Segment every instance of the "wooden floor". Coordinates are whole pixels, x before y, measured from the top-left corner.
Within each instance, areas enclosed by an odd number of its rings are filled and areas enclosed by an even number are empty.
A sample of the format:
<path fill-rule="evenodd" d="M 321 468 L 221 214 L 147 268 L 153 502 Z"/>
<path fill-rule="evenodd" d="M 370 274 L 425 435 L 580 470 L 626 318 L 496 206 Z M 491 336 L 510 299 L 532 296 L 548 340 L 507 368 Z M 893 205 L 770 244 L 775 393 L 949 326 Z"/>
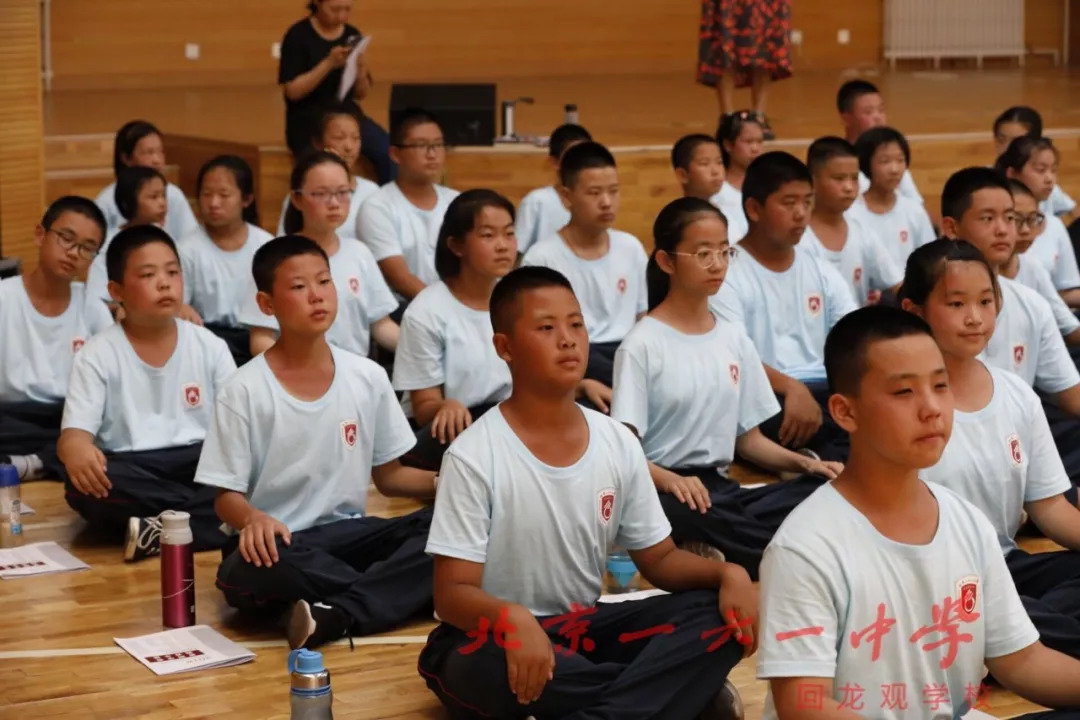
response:
<path fill-rule="evenodd" d="M 154 558 L 137 564 L 123 564 L 120 550 L 86 534 L 83 523 L 65 504 L 59 483 L 43 482 L 24 485 L 24 499 L 38 512 L 25 522 L 26 542 L 55 540 L 92 566 L 89 571 L 0 582 L 0 678 L 0 717 L 45 718 L 80 720 L 211 718 L 259 719 L 288 717 L 287 647 L 278 629 L 240 624 L 213 585 L 219 553 L 200 553 L 196 559 L 197 622 L 212 626 L 256 653 L 256 660 L 243 666 L 160 678 L 120 651 L 112 639 L 160 632 L 159 563 Z M 440 719 L 446 716 L 416 673 L 416 660 L 422 642 L 435 623 L 419 621 L 392 633 L 358 640 L 354 652 L 343 642 L 324 649 L 335 695 L 334 714 L 339 720 L 410 719 Z M 767 686 L 755 679 L 754 658 L 743 661 L 731 675 L 747 707 L 747 720 L 760 719 Z M 1038 708 L 999 690 L 989 697 L 993 713 L 1007 718 Z M 368 507 L 374 514 L 395 515 L 413 509 L 408 503 L 387 500 L 373 492 Z M 1050 549 L 1046 540 L 1025 543 L 1028 550 Z M 741 479 L 762 479 L 744 471 Z"/>

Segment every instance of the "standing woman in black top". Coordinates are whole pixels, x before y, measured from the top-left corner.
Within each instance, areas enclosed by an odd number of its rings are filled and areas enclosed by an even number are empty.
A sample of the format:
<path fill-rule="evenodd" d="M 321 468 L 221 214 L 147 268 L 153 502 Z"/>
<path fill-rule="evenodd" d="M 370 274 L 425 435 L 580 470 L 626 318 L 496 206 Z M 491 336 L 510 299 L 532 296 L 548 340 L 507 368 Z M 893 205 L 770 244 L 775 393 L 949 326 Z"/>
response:
<path fill-rule="evenodd" d="M 353 6 L 353 0 L 314 0 L 308 3 L 309 16 L 291 26 L 286 33 L 281 44 L 279 78 L 286 101 L 286 142 L 295 157 L 312 149 L 312 140 L 319 127 L 320 118 L 326 108 L 338 104 L 337 95 L 344 67 L 351 49 L 361 36 L 359 30 L 347 22 Z M 395 178 L 397 169 L 389 157 L 389 138 L 387 132 L 367 116 L 363 116 L 361 126 L 361 153 L 375 165 L 379 183 L 384 184 Z M 373 80 L 362 53 L 357 59 L 357 81 L 346 96 L 345 102 L 358 106 L 370 90 Z"/>

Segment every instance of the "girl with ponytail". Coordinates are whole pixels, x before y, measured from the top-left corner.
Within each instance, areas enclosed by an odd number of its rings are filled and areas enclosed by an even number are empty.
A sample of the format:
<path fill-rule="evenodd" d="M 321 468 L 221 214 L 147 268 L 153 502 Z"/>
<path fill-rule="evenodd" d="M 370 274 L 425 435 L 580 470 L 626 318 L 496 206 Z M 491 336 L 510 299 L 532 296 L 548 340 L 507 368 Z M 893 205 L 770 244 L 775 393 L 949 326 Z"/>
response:
<path fill-rule="evenodd" d="M 708 301 L 721 289 L 734 250 L 728 242 L 726 217 L 709 202 L 695 198 L 681 198 L 664 207 L 654 225 L 654 249 L 646 271 L 649 312 L 629 333 L 616 353 L 611 416 L 627 425 L 641 439 L 653 479 L 677 542 L 694 543 L 717 549 L 756 578 L 761 554 L 785 513 L 822 483 L 820 478 L 771 486 L 762 490 L 742 490 L 726 474 L 736 452 L 748 461 L 777 472 L 815 473 L 832 478 L 843 468 L 839 463 L 827 463 L 788 450 L 761 435 L 758 424 L 781 412 L 757 353 L 745 330 L 714 315 Z M 761 500 L 769 506 L 774 524 L 763 522 L 745 509 Z"/>

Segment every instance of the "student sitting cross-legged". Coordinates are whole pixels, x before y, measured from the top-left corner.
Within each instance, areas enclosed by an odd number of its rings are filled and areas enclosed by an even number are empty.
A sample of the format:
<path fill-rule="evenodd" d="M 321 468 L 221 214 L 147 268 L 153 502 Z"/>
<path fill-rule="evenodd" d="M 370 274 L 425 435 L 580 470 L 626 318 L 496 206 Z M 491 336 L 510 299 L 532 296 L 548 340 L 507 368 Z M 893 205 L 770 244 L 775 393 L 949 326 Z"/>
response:
<path fill-rule="evenodd" d="M 614 156 L 603 146 L 592 141 L 571 146 L 563 156 L 560 165 L 560 193 L 571 212 L 571 221 L 555 234 L 541 239 L 523 256 L 522 264 L 550 267 L 568 277 L 581 304 L 590 340 L 586 378 L 601 384 L 607 389 L 611 387 L 614 355 L 619 344 L 646 309 L 645 269 L 647 257 L 639 240 L 631 234 L 613 229 L 619 207 L 619 182 Z"/>
<path fill-rule="evenodd" d="M 574 403 L 588 356 L 588 338 L 581 309 L 566 278 L 549 268 L 523 266 L 495 286 L 490 303 L 495 347 L 513 375 L 512 394 L 458 437 L 444 456 L 428 550 L 435 558 L 434 596 L 441 623 L 431 634 L 419 660 L 419 672 L 454 717 L 663 718 L 732 717 L 702 713 L 730 711 L 726 675 L 755 642 L 756 591 L 743 568 L 694 555 L 675 548 L 639 442 L 623 424 Z M 626 548 L 645 579 L 672 594 L 635 601 L 598 605 L 607 553 L 614 544 Z"/>
<path fill-rule="evenodd" d="M 192 483 L 215 397 L 235 367 L 226 343 L 208 330 L 177 318 L 183 292 L 180 262 L 172 239 L 159 227 L 142 225 L 121 230 L 109 246 L 106 261 L 111 296 L 124 310 L 123 320 L 89 339 L 73 361 L 57 449 L 65 481 L 67 503 L 93 527 L 117 536 L 127 533 L 124 554 L 126 560 L 138 560 L 158 551 L 161 527 L 157 516 L 166 509 L 190 512 L 196 550 L 218 548 L 224 540 L 213 510 L 214 492 Z"/>
<path fill-rule="evenodd" d="M 328 257 L 338 300 L 336 316 L 327 333 L 327 340 L 335 346 L 365 357 L 370 353 L 372 338 L 381 347 L 392 351 L 397 345 L 399 327 L 390 317 L 398 305 L 384 280 L 368 247 L 354 240 L 340 238 L 337 233 L 347 214 L 351 192 L 349 168 L 341 158 L 330 152 L 318 151 L 299 159 L 291 173 L 292 201 L 287 211 L 286 232 L 307 237 L 320 246 Z M 275 316 L 265 313 L 257 298 L 259 290 L 249 273 L 239 321 L 250 328 L 250 349 L 253 357 L 274 344 L 278 331 Z"/>
<path fill-rule="evenodd" d="M 518 240 L 518 253 L 524 253 L 539 240 L 545 239 L 556 233 L 570 222 L 570 214 L 563 202 L 556 184 L 534 189 L 525 195 L 518 208 L 515 227 Z M 549 162 L 557 181 L 561 157 L 570 147 L 593 139 L 585 128 L 575 124 L 564 124 L 555 129 L 551 134 L 548 145 Z"/>
<path fill-rule="evenodd" d="M 85 286 L 74 279 L 85 272 L 102 243 L 107 228 L 102 213 L 90 199 L 67 195 L 50 204 L 33 236 L 38 250 L 38 266 L 28 274 L 0 280 L 0 366 L 0 463 L 14 464 L 22 481 L 38 478 L 46 466 L 56 467 L 56 444 L 72 361 L 88 339 L 113 323 L 105 304 L 85 302 Z"/>
<path fill-rule="evenodd" d="M 939 462 L 954 430 L 952 378 L 924 320 L 894 307 L 867 307 L 845 316 L 830 332 L 826 348 L 831 414 L 850 435 L 850 457 L 841 476 L 818 489 L 788 516 L 765 552 L 762 568 L 762 638 L 757 677 L 770 681 L 764 716 L 767 720 L 848 719 L 867 717 L 945 720 L 962 717 L 982 701 L 981 682 L 987 667 L 996 680 L 1021 697 L 1049 707 L 1080 707 L 1080 662 L 1043 645 L 1012 582 L 992 524 L 980 509 L 944 486 L 921 479 L 919 474 Z"/>
<path fill-rule="evenodd" d="M 196 186 L 202 225 L 180 243 L 179 249 L 184 276 L 185 302 L 199 314 L 207 328 L 226 341 L 238 366 L 251 358 L 249 329 L 240 325 L 239 316 L 245 300 L 246 282 L 254 252 L 272 237 L 260 227 L 254 192 L 253 173 L 248 163 L 238 156 L 222 155 L 212 159 L 202 166 L 197 177 Z"/>
<path fill-rule="evenodd" d="M 783 411 L 762 425 L 764 435 L 793 450 L 807 449 L 828 460 L 844 460 L 844 434 L 821 413 L 826 397 L 823 351 L 827 331 L 845 314 L 856 308 L 850 288 L 831 265 L 798 247 L 809 219 L 813 193 L 810 174 L 805 165 L 792 155 L 778 151 L 762 154 L 749 167 L 743 188 L 746 213 L 750 223 L 749 235 L 738 244 L 721 288 L 709 301 L 715 311 L 724 319 L 746 330 L 764 364 L 771 388 L 783 399 Z"/>
<path fill-rule="evenodd" d="M 740 564 L 756 579 L 762 552 L 786 513 L 823 482 L 819 477 L 743 491 L 726 473 L 736 453 L 763 468 L 777 472 L 816 473 L 832 478 L 843 466 L 838 463 L 825 463 L 784 448 L 763 436 L 757 426 L 780 411 L 757 351 L 742 327 L 716 317 L 709 308 L 709 300 L 722 286 L 732 250 L 728 243 L 725 220 L 719 210 L 705 200 L 682 197 L 661 210 L 654 226 L 654 250 L 648 269 L 650 311 L 627 336 L 617 351 L 611 417 L 629 426 L 641 438 L 650 471 L 677 543 L 701 543 L 719 550 L 730 561 Z"/>
<path fill-rule="evenodd" d="M 386 629 L 431 606 L 431 560 L 423 553 L 432 510 L 423 509 L 397 519 L 369 517 L 365 510 L 370 482 L 386 496 L 429 498 L 434 495 L 434 473 L 402 467 L 398 460 L 416 441 L 383 369 L 370 360 L 327 343 L 326 335 L 335 321 L 338 299 L 329 259 L 319 244 L 298 235 L 273 239 L 254 254 L 253 267 L 261 310 L 277 319 L 281 334 L 274 345 L 235 373 L 219 393 L 195 480 L 216 494 L 216 513 L 234 531 L 225 546 L 217 582 L 230 605 L 249 613 L 281 611 L 293 605 L 287 633 L 291 647 L 315 647 L 353 633 L 366 634 Z"/>
<path fill-rule="evenodd" d="M 457 196 L 447 209 L 436 248 L 435 265 L 441 280 L 424 288 L 404 312 L 393 371 L 393 387 L 404 394 L 402 406 L 417 427 L 417 443 L 403 460 L 408 464 L 437 471 L 447 444 L 510 392 L 510 372 L 494 350 L 489 309 L 490 294 L 498 281 L 513 269 L 517 254 L 512 203 L 492 190 L 474 189 Z"/>
<path fill-rule="evenodd" d="M 915 251 L 909 259 L 902 295 L 903 307 L 926 320 L 943 355 L 955 401 L 953 433 L 939 462 L 922 472 L 922 478 L 946 486 L 982 510 L 992 522 L 1008 566 L 1029 614 L 1047 645 L 1073 656 L 1080 654 L 1080 606 L 1074 601 L 1080 591 L 1080 520 L 1075 491 L 1059 457 L 1038 396 L 1021 378 L 1007 371 L 987 366 L 978 358 L 993 333 L 998 307 L 997 281 L 984 256 L 968 242 L 942 239 Z M 1046 536 L 1069 550 L 1031 554 L 1017 548 L 1015 539 L 1024 511 Z"/>

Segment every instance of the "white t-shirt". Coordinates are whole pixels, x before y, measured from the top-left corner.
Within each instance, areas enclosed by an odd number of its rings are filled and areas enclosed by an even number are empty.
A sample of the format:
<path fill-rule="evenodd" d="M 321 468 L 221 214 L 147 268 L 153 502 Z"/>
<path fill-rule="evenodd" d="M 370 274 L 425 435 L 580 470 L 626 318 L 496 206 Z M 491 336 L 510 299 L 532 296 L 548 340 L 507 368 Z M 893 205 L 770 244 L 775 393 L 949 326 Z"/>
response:
<path fill-rule="evenodd" d="M 360 208 L 366 199 L 378 191 L 379 185 L 363 177 L 355 177 L 356 186 L 351 197 L 349 211 L 343 224 L 338 228 L 337 233 L 342 239 L 358 239 L 359 235 L 358 221 Z M 277 236 L 283 236 L 287 234 L 284 225 L 285 215 L 290 203 L 291 192 L 284 199 L 282 204 L 281 213 L 277 230 Z"/>
<path fill-rule="evenodd" d="M 111 297 L 108 292 L 108 282 L 106 260 L 107 250 L 112 240 L 120 229 L 110 229 L 106 234 L 105 238 L 97 254 L 92 261 L 87 271 L 85 296 L 87 303 L 104 304 L 111 302 Z"/>
<path fill-rule="evenodd" d="M 742 192 L 725 182 L 719 191 L 710 200 L 725 216 L 728 222 L 728 239 L 730 244 L 734 245 L 743 239 L 748 232 L 748 222 L 742 204 Z"/>
<path fill-rule="evenodd" d="M 663 512 L 640 443 L 626 427 L 599 412 L 582 409 L 588 424 L 588 448 L 577 462 L 567 467 L 552 467 L 539 461 L 516 435 L 498 407 L 485 414 L 452 443 L 443 458 L 433 520 L 427 546 L 428 553 L 484 564 L 482 590 L 498 598 L 526 606 L 537 617 L 568 613 L 573 603 L 592 607 L 601 593 L 607 553 L 615 545 L 631 550 L 650 548 L 670 536 L 670 525 Z"/>
<path fill-rule="evenodd" d="M 646 268 L 648 259 L 639 240 L 631 234 L 616 230 L 608 230 L 609 250 L 603 257 L 596 259 L 584 259 L 575 254 L 558 233 L 538 242 L 523 256 L 522 265 L 544 266 L 558 271 L 567 277 L 581 306 L 591 343 L 620 342 L 637 322 L 637 316 L 647 310 Z"/>
<path fill-rule="evenodd" d="M 439 280 L 434 265 L 435 247 L 445 213 L 450 203 L 459 192 L 436 184 L 437 202 L 433 210 L 422 210 L 411 203 L 403 194 L 395 182 L 390 182 L 371 195 L 362 205 L 357 220 L 357 232 L 359 239 L 369 247 L 376 261 L 381 261 L 390 257 L 402 256 L 412 274 L 427 285 Z"/>
<path fill-rule="evenodd" d="M 1032 645 L 1039 637 L 1019 598 L 989 521 L 977 508 L 942 486 L 926 483 L 938 502 L 939 522 L 933 541 L 925 545 L 902 544 L 885 537 L 829 484 L 822 486 L 788 516 L 764 553 L 761 571 L 761 642 L 758 654 L 759 679 L 794 677 L 832 678 L 834 700 L 866 717 L 889 719 L 946 720 L 961 717 L 969 708 L 969 687 L 979 689 L 986 659 L 1004 656 Z M 898 691 L 905 692 L 903 707 L 886 705 L 885 688 L 895 701 Z M 770 691 L 762 718 L 775 720 L 777 716 Z M 961 633 L 953 644 L 948 629 Z"/>
<path fill-rule="evenodd" d="M 1048 199 L 1040 204 L 1040 211 L 1048 215 L 1058 216 L 1072 212 L 1076 207 L 1076 202 L 1062 189 L 1060 185 L 1055 184 Z"/>
<path fill-rule="evenodd" d="M 166 187 L 167 210 L 164 228 L 174 241 L 178 241 L 192 232 L 198 227 L 198 222 L 182 189 L 169 182 Z M 128 222 L 119 211 L 115 201 L 115 181 L 99 193 L 95 201 L 105 216 L 108 232 L 113 234 Z"/>
<path fill-rule="evenodd" d="M 1067 335 L 1080 327 L 1080 321 L 1064 301 L 1054 286 L 1053 281 L 1048 271 L 1043 264 L 1036 259 L 1032 258 L 1025 261 L 1025 256 L 1018 256 L 1018 272 L 1014 280 L 1019 283 L 1036 291 L 1050 306 L 1059 329 L 1062 335 Z"/>
<path fill-rule="evenodd" d="M 984 512 L 994 526 L 1002 550 L 1006 554 L 1017 548 L 1014 539 L 1020 524 L 1024 504 L 1062 494 L 1072 486 L 1058 453 L 1039 396 L 1016 375 L 996 368 L 990 368 L 994 389 L 992 400 L 983 408 L 974 412 L 955 411 L 952 435 L 939 462 L 921 474 L 924 479 L 946 486 Z"/>
<path fill-rule="evenodd" d="M 845 217 L 848 227 L 847 237 L 843 248 L 837 252 L 825 247 L 808 224 L 800 244 L 808 253 L 829 262 L 847 282 L 857 303 L 861 306 L 868 305 L 870 290 L 881 291 L 894 287 L 903 281 L 903 270 L 898 267 L 879 236 L 867 227 L 866 223 L 858 213 L 848 213 Z"/>
<path fill-rule="evenodd" d="M 908 256 L 916 249 L 935 240 L 936 234 L 924 207 L 917 202 L 897 192 L 895 205 L 885 213 L 879 213 L 872 211 L 866 206 L 864 198 L 860 195 L 850 211 L 864 221 L 871 231 L 876 232 L 893 258 L 895 265 L 899 268 L 905 268 Z"/>
<path fill-rule="evenodd" d="M 1036 291 L 1007 278 L 999 277 L 1003 304 L 998 315 L 994 332 L 981 357 L 988 365 L 1016 373 L 1027 383 L 1046 393 L 1058 393 L 1080 383 L 1080 375 L 1068 352 L 1049 305 Z"/>
<path fill-rule="evenodd" d="M 924 199 L 921 195 L 915 183 L 911 174 L 910 169 L 906 169 L 902 177 L 901 182 L 898 188 L 898 193 L 920 204 L 924 204 Z M 869 190 L 871 184 L 869 178 L 860 171 L 859 176 L 859 196 Z"/>
<path fill-rule="evenodd" d="M 532 190 L 522 200 L 517 211 L 515 231 L 518 245 L 518 252 L 523 254 L 538 241 L 555 234 L 570 222 L 570 213 L 563 204 L 556 188 L 551 185 Z"/>
<path fill-rule="evenodd" d="M 240 311 L 245 301 L 247 289 L 252 282 L 252 262 L 255 252 L 273 237 L 269 233 L 254 225 L 247 223 L 247 239 L 242 247 L 234 251 L 224 251 L 216 245 L 201 226 L 178 247 L 183 273 L 183 291 L 184 302 L 192 306 L 206 323 L 214 323 L 232 327 L 238 327 Z"/>
<path fill-rule="evenodd" d="M 194 481 L 244 494 L 251 505 L 285 524 L 293 532 L 344 519 L 364 516 L 372 468 L 398 459 L 415 444 L 415 437 L 402 413 L 384 370 L 368 359 L 331 346 L 335 366 L 334 379 L 323 397 L 309 402 L 294 397 L 282 386 L 261 354 L 236 372 L 220 391 Z"/>
<path fill-rule="evenodd" d="M 612 418 L 632 426 L 641 437 L 646 458 L 664 468 L 715 467 L 724 472 L 733 460 L 736 439 L 781 411 L 757 352 L 742 327 L 718 318 L 713 329 L 701 335 L 688 335 L 648 315 L 634 327 L 615 353 Z"/>
<path fill-rule="evenodd" d="M 780 274 L 765 268 L 743 248 L 730 263 L 725 282 L 709 303 L 721 317 L 746 329 L 764 363 L 783 373 L 802 381 L 825 379 L 824 344 L 828 332 L 843 316 L 857 308 L 849 286 L 831 265 L 796 247 L 792 266 Z"/>
<path fill-rule="evenodd" d="M 67 393 L 68 382 L 74 356 L 91 337 L 113 324 L 112 317 L 105 305 L 85 302 L 85 285 L 77 282 L 71 283 L 71 297 L 67 308 L 59 316 L 49 317 L 40 314 L 32 305 L 21 275 L 0 280 L 0 403 L 24 402 L 54 403 L 62 401 Z"/>
<path fill-rule="evenodd" d="M 367 246 L 352 240 L 340 240 L 338 251 L 329 258 L 329 267 L 338 298 L 337 316 L 326 334 L 327 341 L 336 346 L 365 357 L 370 351 L 370 326 L 397 309 L 398 302 L 393 296 Z M 250 327 L 280 330 L 275 317 L 263 314 L 256 301 L 257 287 L 249 271 L 248 285 L 238 318 L 238 324 Z"/>
<path fill-rule="evenodd" d="M 394 390 L 403 391 L 402 406 L 409 418 L 413 415 L 409 391 L 441 386 L 444 398 L 456 400 L 466 407 L 501 401 L 509 395 L 511 384 L 510 368 L 496 353 L 493 343 L 493 332 L 489 312 L 472 309 L 461 303 L 442 281 L 428 286 L 415 297 L 404 313 L 393 369 Z"/>
<path fill-rule="evenodd" d="M 1046 215 L 1046 226 L 1043 231 L 1035 240 L 1025 255 L 1038 259 L 1050 272 L 1056 290 L 1067 290 L 1080 287 L 1080 270 L 1068 231 L 1061 219 L 1052 215 Z"/>
<path fill-rule="evenodd" d="M 204 439 L 217 393 L 236 367 L 226 343 L 207 329 L 176 319 L 178 335 L 175 351 L 163 367 L 152 367 L 139 358 L 120 325 L 113 325 L 90 339 L 74 359 L 61 427 L 80 429 L 93 435 L 97 446 L 103 450 L 118 452 L 149 450 L 190 445 Z"/>

